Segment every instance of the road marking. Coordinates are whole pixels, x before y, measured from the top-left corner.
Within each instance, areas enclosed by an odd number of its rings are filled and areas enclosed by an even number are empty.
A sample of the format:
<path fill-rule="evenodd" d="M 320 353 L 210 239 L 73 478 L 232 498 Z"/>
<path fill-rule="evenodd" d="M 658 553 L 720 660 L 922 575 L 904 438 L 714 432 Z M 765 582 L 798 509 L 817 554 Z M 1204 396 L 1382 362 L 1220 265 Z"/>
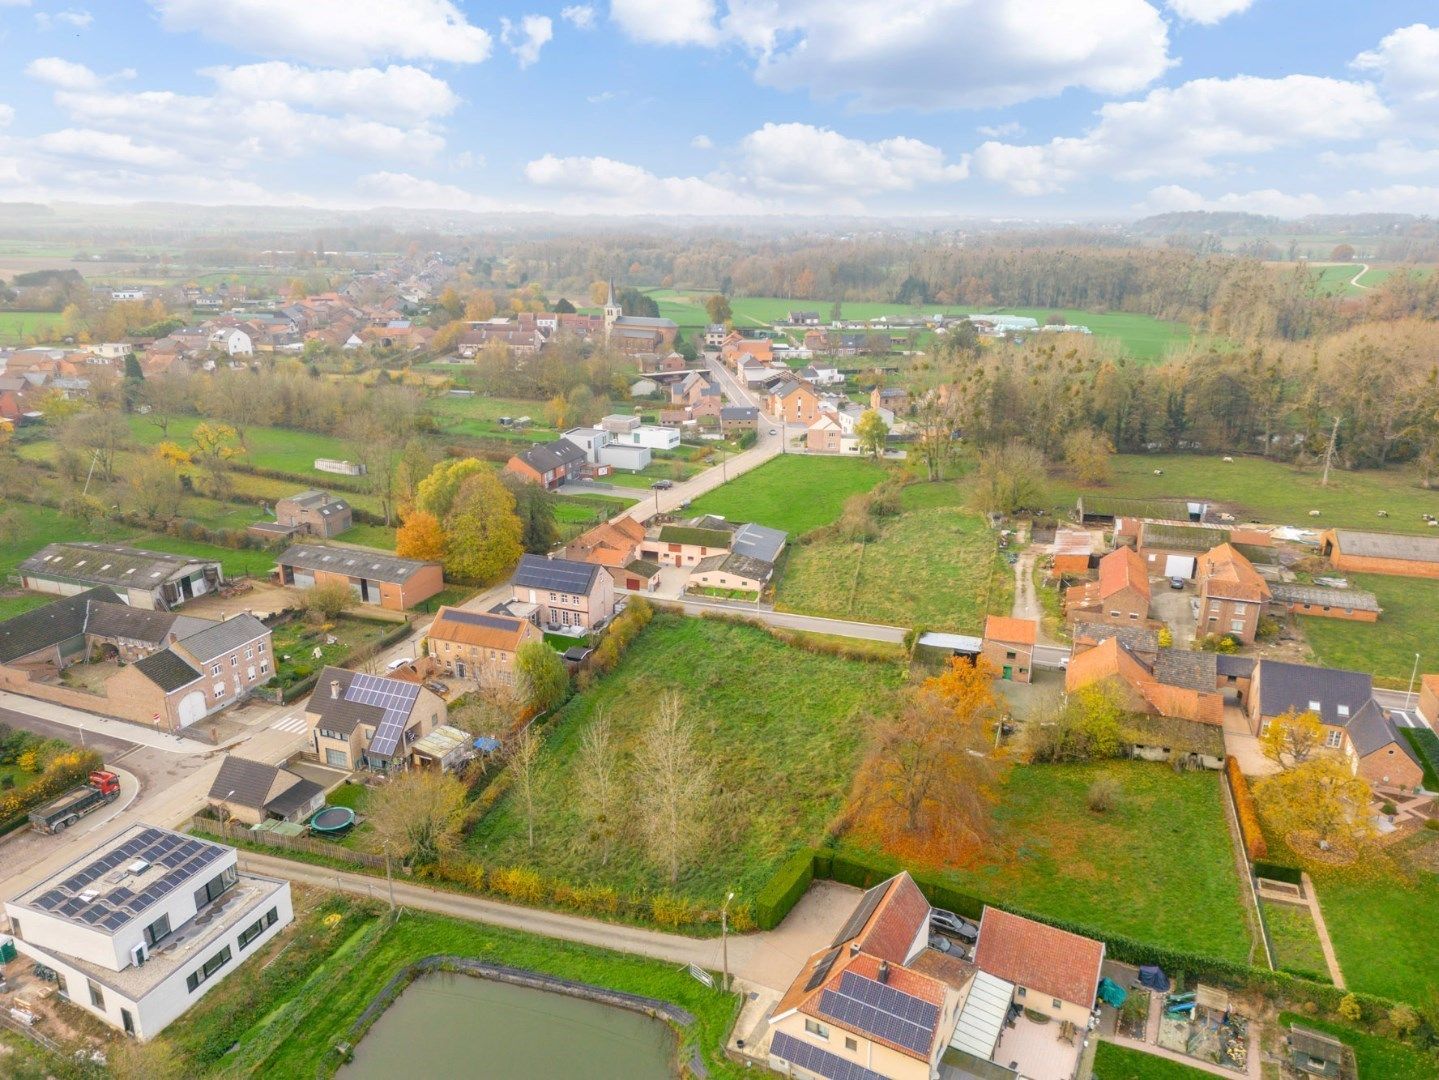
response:
<path fill-rule="evenodd" d="M 272 724 L 272 729 L 292 733 L 303 733 L 309 726 L 303 716 L 291 716 L 279 720 Z"/>

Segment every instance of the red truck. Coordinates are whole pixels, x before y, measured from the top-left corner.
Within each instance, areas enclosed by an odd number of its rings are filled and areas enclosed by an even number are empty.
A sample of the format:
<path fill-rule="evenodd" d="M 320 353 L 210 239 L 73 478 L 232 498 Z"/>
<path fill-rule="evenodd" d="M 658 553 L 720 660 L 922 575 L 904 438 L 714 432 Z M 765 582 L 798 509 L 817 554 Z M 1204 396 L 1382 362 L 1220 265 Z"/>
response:
<path fill-rule="evenodd" d="M 120 793 L 120 782 L 117 775 L 108 771 L 98 770 L 91 773 L 87 783 L 77 786 L 64 794 L 30 812 L 29 819 L 32 829 L 51 834 L 58 833 L 73 824 L 81 818 L 114 800 Z"/>

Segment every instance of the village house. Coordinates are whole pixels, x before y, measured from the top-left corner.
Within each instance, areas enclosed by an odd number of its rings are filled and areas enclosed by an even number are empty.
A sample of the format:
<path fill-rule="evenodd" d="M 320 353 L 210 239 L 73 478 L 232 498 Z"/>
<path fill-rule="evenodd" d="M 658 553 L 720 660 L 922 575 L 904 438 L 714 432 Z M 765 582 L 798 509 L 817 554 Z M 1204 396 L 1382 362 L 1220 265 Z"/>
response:
<path fill-rule="evenodd" d="M 438 563 L 399 558 L 386 553 L 355 547 L 336 547 L 313 544 L 300 544 L 289 547 L 278 559 L 274 574 L 281 585 L 304 589 L 320 584 L 338 582 L 346 584 L 360 604 L 378 606 L 397 612 L 416 606 L 444 589 L 442 566 Z"/>
<path fill-rule="evenodd" d="M 222 622 L 125 605 L 116 591 L 102 585 L 0 622 L 0 687 L 21 694 L 176 732 L 235 703 L 272 677 L 271 632 L 262 622 L 246 612 Z M 94 671 L 92 677 L 74 680 L 76 666 Z"/>
<path fill-rule="evenodd" d="M 810 425 L 819 419 L 820 401 L 818 396 L 810 385 L 799 380 L 791 379 L 783 382 L 771 391 L 767 400 L 768 414 L 787 423 Z"/>
<path fill-rule="evenodd" d="M 514 685 L 516 653 L 523 644 L 544 640 L 541 631 L 529 620 L 508 615 L 476 612 L 445 606 L 440 608 L 427 634 L 429 655 L 437 660 L 446 674 L 463 679 Z"/>
<path fill-rule="evenodd" d="M 641 560 L 639 548 L 645 537 L 645 526 L 626 514 L 609 521 L 603 522 L 568 543 L 559 553 L 562 558 L 603 566 L 614 580 L 615 587 L 635 591 L 650 591 L 659 584 L 659 563 Z"/>
<path fill-rule="evenodd" d="M 1090 571 L 1096 545 L 1094 533 L 1086 529 L 1061 527 L 1056 530 L 1055 538 L 1049 546 L 1050 564 L 1047 577 L 1051 582 L 1060 580 L 1066 577 L 1082 577 Z"/>
<path fill-rule="evenodd" d="M 984 907 L 973 962 L 982 971 L 1013 986 L 1013 1000 L 1023 1008 L 1072 1025 L 1080 1032 L 1086 1031 L 1094 1005 L 1106 949 L 1102 942 L 988 906 Z"/>
<path fill-rule="evenodd" d="M 318 490 L 310 490 L 278 500 L 275 505 L 276 522 L 256 522 L 248 531 L 268 538 L 285 537 L 301 534 L 327 539 L 348 531 L 353 525 L 352 509 L 346 500 Z"/>
<path fill-rule="evenodd" d="M 604 567 L 597 564 L 527 554 L 522 558 L 511 581 L 512 600 L 502 606 L 503 612 L 529 619 L 542 629 L 580 633 L 593 631 L 609 621 L 615 610 L 614 579 Z"/>
<path fill-rule="evenodd" d="M 885 387 L 875 386 L 870 393 L 870 407 L 876 409 L 886 409 L 896 414 L 907 411 L 911 403 L 911 399 L 908 391 L 898 387 Z"/>
<path fill-rule="evenodd" d="M 1148 618 L 1151 593 L 1146 564 L 1132 548 L 1120 547 L 1099 560 L 1098 580 L 1075 585 L 1066 590 L 1064 600 L 1065 618 L 1071 625 L 1078 622 L 1108 622 L 1122 625 L 1144 623 Z"/>
<path fill-rule="evenodd" d="M 775 568 L 772 562 L 737 554 L 714 554 L 701 559 L 695 566 L 688 583 L 691 588 L 724 590 L 758 595 L 771 580 Z"/>
<path fill-rule="evenodd" d="M 226 753 L 207 796 L 208 807 L 223 816 L 224 820 L 253 825 L 269 820 L 305 822 L 324 805 L 325 791 L 320 785 L 282 767 Z"/>
<path fill-rule="evenodd" d="M 84 854 L 4 905 L 17 951 L 30 962 L 54 971 L 61 996 L 77 1009 L 140 1041 L 152 1039 L 246 961 L 293 920 L 289 882 L 239 871 L 236 849 L 140 822 L 105 840 L 95 842 Z"/>
<path fill-rule="evenodd" d="M 706 349 L 718 349 L 723 345 L 728 332 L 723 324 L 710 324 L 705 328 L 704 345 Z"/>
<path fill-rule="evenodd" d="M 1189 519 L 1161 519 L 1120 515 L 1115 519 L 1114 538 L 1116 545 L 1133 547 L 1140 556 L 1151 576 L 1189 579 L 1195 576 L 1198 557 L 1208 550 L 1225 543 L 1257 550 L 1273 546 L 1272 534 L 1264 529 L 1226 525 L 1203 520 L 1210 513 L 1207 504 L 1179 502 L 1177 509 L 1189 509 Z"/>
<path fill-rule="evenodd" d="M 304 711 L 316 759 L 331 768 L 386 773 L 407 769 L 412 746 L 448 718 L 444 701 L 418 683 L 327 666 L 321 671 Z"/>
<path fill-rule="evenodd" d="M 536 443 L 510 458 L 506 464 L 505 471 L 518 476 L 527 481 L 539 484 L 547 490 L 556 490 L 572 477 L 577 477 L 583 473 L 588 460 L 586 451 L 573 442 L 563 438 L 549 443 Z"/>
<path fill-rule="evenodd" d="M 1332 528 L 1321 535 L 1320 554 L 1329 559 L 1336 570 L 1425 578 L 1439 578 L 1439 536 L 1413 536 Z"/>
<path fill-rule="evenodd" d="M 167 610 L 217 590 L 224 582 L 223 569 L 218 561 L 132 548 L 122 545 L 82 541 L 53 542 L 19 564 L 18 571 L 22 588 L 66 597 L 100 585 L 114 588 L 124 602 L 136 607 Z"/>
<path fill-rule="evenodd" d="M 1132 712 L 1175 718 L 1201 724 L 1222 725 L 1224 704 L 1218 661 L 1214 653 L 1168 648 L 1148 649 L 1148 642 L 1129 639 L 1122 631 L 1129 628 L 1114 627 L 1106 622 L 1087 623 L 1086 640 L 1095 644 L 1082 646 L 1078 638 L 1065 675 L 1065 690 L 1071 694 L 1098 683 L 1109 682 L 1121 690 L 1125 707 Z"/>
<path fill-rule="evenodd" d="M 1313 713 L 1324 727 L 1323 748 L 1344 757 L 1354 772 L 1372 784 L 1387 787 L 1415 788 L 1423 782 L 1422 768 L 1387 710 L 1374 699 L 1372 677 L 1365 673 L 1290 663 L 1264 658 L 1256 663 L 1246 705 L 1251 731 L 1260 736 L 1276 718 L 1289 713 Z"/>
<path fill-rule="evenodd" d="M 1023 683 L 1031 683 L 1034 651 L 1039 626 L 1035 620 L 1004 616 L 988 615 L 985 621 L 982 654 L 1002 679 Z"/>
<path fill-rule="evenodd" d="M 718 415 L 721 434 L 726 438 L 732 438 L 745 432 L 757 432 L 759 427 L 759 410 L 751 406 L 724 406 L 719 409 Z"/>
<path fill-rule="evenodd" d="M 777 561 L 787 542 L 788 533 L 752 523 L 735 523 L 715 515 L 705 515 L 678 523 L 662 525 L 649 531 L 641 550 L 641 557 L 664 566 L 695 566 L 708 557 L 733 553 L 772 564 Z"/>
<path fill-rule="evenodd" d="M 1224 543 L 1199 556 L 1197 574 L 1199 598 L 1196 631 L 1196 636 L 1202 638 L 1208 635 L 1227 636 L 1242 644 L 1254 644 L 1259 621 L 1270 598 L 1270 586 L 1255 570 L 1251 562 L 1230 543 Z"/>

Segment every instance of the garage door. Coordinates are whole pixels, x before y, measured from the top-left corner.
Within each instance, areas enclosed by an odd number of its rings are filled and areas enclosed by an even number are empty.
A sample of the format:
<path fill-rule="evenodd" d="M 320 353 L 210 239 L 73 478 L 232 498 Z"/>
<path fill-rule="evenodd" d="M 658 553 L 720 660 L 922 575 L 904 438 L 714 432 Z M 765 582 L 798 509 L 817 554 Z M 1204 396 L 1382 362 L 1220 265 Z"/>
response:
<path fill-rule="evenodd" d="M 1177 577 L 1188 579 L 1194 576 L 1196 558 L 1189 556 L 1166 555 L 1164 577 Z"/>
<path fill-rule="evenodd" d="M 314 573 L 296 568 L 293 573 L 294 585 L 298 588 L 309 588 L 315 585 Z"/>
<path fill-rule="evenodd" d="M 205 714 L 206 704 L 204 692 L 196 690 L 186 695 L 180 702 L 179 711 L 180 722 L 182 726 L 187 726 L 203 718 Z"/>

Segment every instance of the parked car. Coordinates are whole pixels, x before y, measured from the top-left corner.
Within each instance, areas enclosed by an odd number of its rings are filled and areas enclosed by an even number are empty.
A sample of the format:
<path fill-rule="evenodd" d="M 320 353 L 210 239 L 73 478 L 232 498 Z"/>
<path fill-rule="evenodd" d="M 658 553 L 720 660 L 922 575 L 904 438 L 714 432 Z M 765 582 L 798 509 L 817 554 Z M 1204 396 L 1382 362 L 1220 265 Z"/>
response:
<path fill-rule="evenodd" d="M 406 666 L 414 663 L 414 658 L 406 656 L 397 658 L 391 661 L 387 666 L 387 671 L 394 671 Z"/>
<path fill-rule="evenodd" d="M 945 909 L 931 908 L 930 921 L 932 927 L 954 935 L 965 941 L 972 943 L 977 940 L 979 929 L 977 925 Z"/>
<path fill-rule="evenodd" d="M 436 680 L 424 683 L 426 689 L 438 695 L 443 696 L 447 695 L 451 689 L 446 683 Z"/>
<path fill-rule="evenodd" d="M 1169 588 L 1178 591 L 1182 591 L 1185 586 L 1185 582 L 1183 578 L 1177 577 L 1171 577 L 1169 580 Z"/>
<path fill-rule="evenodd" d="M 652 483 L 651 488 L 657 490 L 670 490 L 673 486 L 673 481 L 666 479 L 659 479 Z"/>

